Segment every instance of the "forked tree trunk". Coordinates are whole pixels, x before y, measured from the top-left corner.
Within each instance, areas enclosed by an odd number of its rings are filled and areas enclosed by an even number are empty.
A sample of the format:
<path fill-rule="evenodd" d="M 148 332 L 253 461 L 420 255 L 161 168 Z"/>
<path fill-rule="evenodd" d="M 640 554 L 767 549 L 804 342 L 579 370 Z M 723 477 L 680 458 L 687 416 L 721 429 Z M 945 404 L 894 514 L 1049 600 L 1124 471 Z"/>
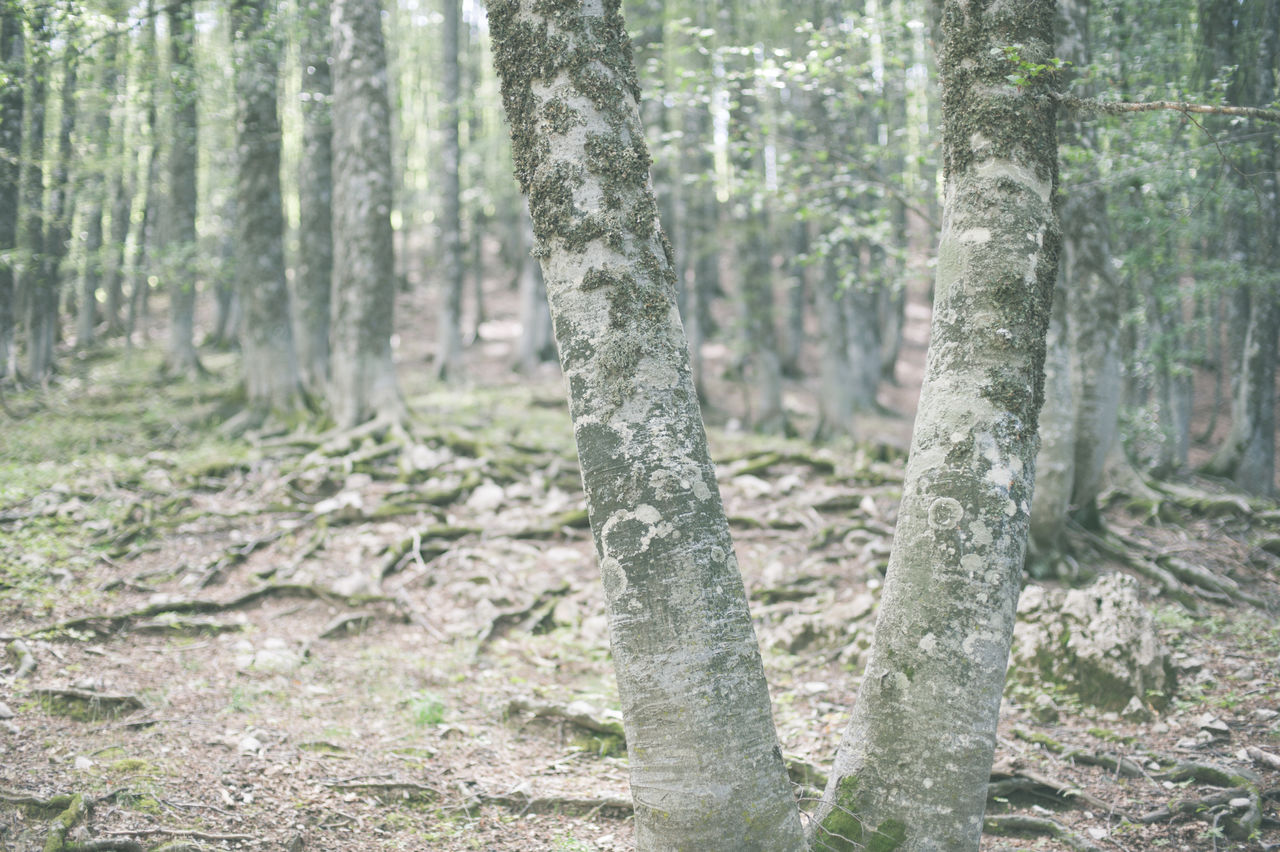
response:
<path fill-rule="evenodd" d="M 232 19 L 237 38 L 233 47 L 236 55 L 237 171 L 236 185 L 238 233 L 236 275 L 244 311 L 242 334 L 243 360 L 250 417 L 249 424 L 273 412 L 288 415 L 303 406 L 300 378 L 294 347 L 283 250 L 284 225 L 280 181 L 280 129 L 277 110 L 277 85 L 279 54 L 273 13 L 267 12 L 268 0 L 236 0 L 232 8 Z"/>
<path fill-rule="evenodd" d="M 944 46 L 941 58 L 946 196 L 930 347 L 891 559 L 870 661 L 816 821 L 815 847 L 961 851 L 978 849 L 998 715 L 1020 584 L 1032 494 L 1047 326 L 1058 253 L 1058 234 L 1053 205 L 1057 174 L 1056 118 L 1044 76 L 1017 87 L 1006 78 L 1014 72 L 1002 47 L 1021 43 L 1024 59 L 1044 63 L 1054 53 L 1054 3 L 1048 0 L 1005 3 L 992 0 L 948 0 L 944 6 Z"/>
<path fill-rule="evenodd" d="M 392 202 L 391 136 L 387 70 L 382 29 L 380 0 L 333 0 L 331 16 L 334 51 L 333 75 L 334 159 L 334 277 L 330 405 L 337 425 L 348 428 L 376 416 L 399 418 L 402 412 L 391 349 L 395 285 L 393 236 L 390 221 Z"/>
<path fill-rule="evenodd" d="M 331 303 L 333 280 L 332 198 L 333 190 L 332 161 L 331 69 L 330 0 L 306 0 L 299 9 L 302 20 L 302 101 L 304 158 L 299 176 L 300 215 L 298 264 L 295 294 L 299 366 L 304 384 L 311 393 L 322 394 L 329 379 Z"/>
<path fill-rule="evenodd" d="M 529 199 L 570 405 L 609 614 L 612 646 L 627 737 L 638 849 L 790 852 L 806 846 L 776 738 L 763 670 L 701 420 L 676 304 L 675 277 L 669 245 L 658 225 L 632 56 L 618 0 L 491 0 L 489 10 L 493 49 L 512 135 L 516 174 Z"/>

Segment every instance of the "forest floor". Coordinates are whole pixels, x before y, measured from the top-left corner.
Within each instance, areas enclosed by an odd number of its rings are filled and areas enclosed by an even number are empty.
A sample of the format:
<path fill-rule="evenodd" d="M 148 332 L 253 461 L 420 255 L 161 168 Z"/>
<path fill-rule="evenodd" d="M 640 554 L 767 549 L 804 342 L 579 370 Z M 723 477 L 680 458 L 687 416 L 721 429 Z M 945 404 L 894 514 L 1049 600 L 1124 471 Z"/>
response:
<path fill-rule="evenodd" d="M 414 421 L 409 442 L 320 442 L 302 431 L 232 440 L 215 428 L 237 404 L 233 356 L 208 355 L 211 377 L 194 382 L 158 380 L 159 354 L 145 348 L 72 360 L 54 389 L 8 397 L 0 447 L 0 826 L 1 849 L 606 850 L 632 848 L 627 773 L 603 604 L 559 378 L 496 377 L 492 386 L 453 388 L 406 380 Z M 1072 534 L 1077 581 L 1108 571 L 1137 572 L 1180 671 L 1178 691 L 1164 712 L 1142 721 L 1100 711 L 1054 693 L 1058 719 L 1036 721 L 1036 690 L 1010 691 L 1001 723 L 991 815 L 1027 818 L 993 825 L 982 849 L 1223 850 L 1279 847 L 1280 631 L 1267 607 L 1279 603 L 1280 512 L 1271 504 L 1237 498 L 1210 482 L 1111 497 L 1106 540 Z M 712 447 L 761 641 L 782 747 L 802 800 L 818 796 L 855 695 L 870 636 L 901 490 L 905 418 L 892 439 L 824 444 L 711 429 Z M 1217 591 L 1189 582 L 1155 594 L 1149 568 L 1171 552 L 1227 581 Z M 1253 838 L 1230 838 L 1244 798 L 1262 809 Z"/>

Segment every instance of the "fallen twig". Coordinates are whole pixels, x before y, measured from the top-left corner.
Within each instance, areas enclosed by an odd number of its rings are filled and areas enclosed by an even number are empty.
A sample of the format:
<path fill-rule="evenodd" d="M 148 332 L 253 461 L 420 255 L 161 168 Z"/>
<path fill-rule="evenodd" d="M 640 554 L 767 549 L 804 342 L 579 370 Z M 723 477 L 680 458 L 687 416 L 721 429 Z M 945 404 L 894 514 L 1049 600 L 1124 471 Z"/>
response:
<path fill-rule="evenodd" d="M 31 648 L 24 640 L 17 638 L 11 641 L 8 647 L 10 652 L 18 658 L 18 665 L 14 676 L 15 680 L 24 678 L 36 669 L 37 663 Z"/>

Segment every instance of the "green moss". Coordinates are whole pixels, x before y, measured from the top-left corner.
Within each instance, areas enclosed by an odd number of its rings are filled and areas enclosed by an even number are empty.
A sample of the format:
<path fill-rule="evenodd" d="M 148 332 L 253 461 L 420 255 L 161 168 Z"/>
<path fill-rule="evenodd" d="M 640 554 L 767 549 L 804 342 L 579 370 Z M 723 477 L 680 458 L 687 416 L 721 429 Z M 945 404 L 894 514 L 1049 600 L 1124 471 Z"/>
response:
<path fill-rule="evenodd" d="M 881 822 L 867 842 L 866 847 L 867 852 L 892 852 L 897 849 L 906 841 L 906 825 L 899 820 L 889 819 Z"/>
<path fill-rule="evenodd" d="M 857 776 L 849 775 L 839 781 L 833 808 L 819 827 L 817 839 L 821 847 L 828 849 L 832 852 L 853 852 L 863 849 L 862 843 L 864 832 L 862 823 L 858 815 L 857 789 L 858 785 Z"/>

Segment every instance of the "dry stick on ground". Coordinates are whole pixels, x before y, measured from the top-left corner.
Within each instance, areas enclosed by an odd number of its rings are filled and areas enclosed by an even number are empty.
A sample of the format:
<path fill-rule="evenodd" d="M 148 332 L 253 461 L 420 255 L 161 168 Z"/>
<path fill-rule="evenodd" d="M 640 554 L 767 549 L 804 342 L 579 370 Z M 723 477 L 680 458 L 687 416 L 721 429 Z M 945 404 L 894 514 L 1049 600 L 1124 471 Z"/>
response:
<path fill-rule="evenodd" d="M 173 829 L 162 827 L 146 827 L 123 831 L 107 831 L 103 833 L 111 836 L 130 835 L 146 835 L 161 834 L 174 837 L 181 837 L 210 842 L 231 841 L 253 841 L 257 839 L 254 835 L 213 833 L 189 829 Z"/>
<path fill-rule="evenodd" d="M 14 638 L 8 646 L 10 653 L 17 657 L 18 663 L 17 669 L 14 675 L 15 680 L 24 678 L 33 672 L 37 666 L 37 662 L 29 645 L 20 638 Z"/>

